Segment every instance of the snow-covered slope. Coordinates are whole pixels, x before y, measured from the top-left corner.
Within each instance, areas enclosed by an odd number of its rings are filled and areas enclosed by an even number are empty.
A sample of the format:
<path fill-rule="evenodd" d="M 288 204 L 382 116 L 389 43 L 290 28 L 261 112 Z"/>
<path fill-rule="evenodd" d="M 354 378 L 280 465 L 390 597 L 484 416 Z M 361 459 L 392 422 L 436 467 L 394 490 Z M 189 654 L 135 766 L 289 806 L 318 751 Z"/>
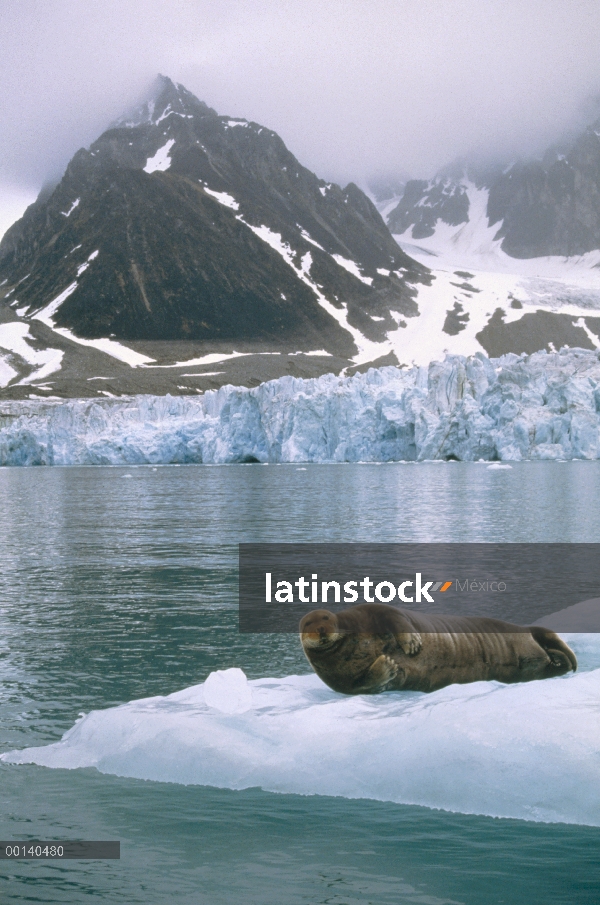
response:
<path fill-rule="evenodd" d="M 326 375 L 312 381 L 283 377 L 251 389 L 227 386 L 199 397 L 141 396 L 117 400 L 53 402 L 32 401 L 4 403 L 0 417 L 0 465 L 282 462 L 328 462 L 445 460 L 596 459 L 600 457 L 600 355 L 581 349 L 519 357 L 511 354 L 494 361 L 479 353 L 472 358 L 450 357 L 421 368 L 403 369 L 388 367 L 347 378 Z"/>
<path fill-rule="evenodd" d="M 447 353 L 469 355 L 482 348 L 490 355 L 530 352 L 545 348 L 551 350 L 564 346 L 600 349 L 600 249 L 571 257 L 549 256 L 530 258 L 515 258 L 504 252 L 498 223 L 490 225 L 488 214 L 489 190 L 465 178 L 459 184 L 462 198 L 467 200 L 466 220 L 450 224 L 443 219 L 443 209 L 432 202 L 431 230 L 423 230 L 421 221 L 411 223 L 404 232 L 395 234 L 396 240 L 406 252 L 430 268 L 434 277 L 431 286 L 420 286 L 417 298 L 421 317 L 405 319 L 406 327 L 396 354 L 402 358 L 414 350 L 410 360 L 422 364 Z M 422 198 L 421 211 L 426 207 L 428 197 L 426 193 Z"/>
<path fill-rule="evenodd" d="M 276 133 L 256 123 L 220 116 L 185 89 L 160 76 L 148 101 L 74 156 L 59 184 L 44 192 L 0 241 L 0 320 L 26 325 L 31 341 L 64 351 L 64 362 L 51 378 L 57 395 L 97 395 L 84 380 L 119 373 L 115 359 L 138 370 L 136 377 L 150 392 L 161 392 L 159 367 L 178 368 L 178 363 L 221 352 L 223 361 L 237 353 L 306 354 L 321 352 L 340 360 L 335 369 L 374 362 L 389 351 L 385 334 L 396 329 L 398 316 L 416 316 L 415 285 L 430 281 L 428 271 L 401 251 L 375 207 L 354 183 L 343 188 L 322 180 L 301 165 Z M 12 389 L 27 379 L 37 380 L 27 359 L 0 340 L 0 356 L 5 359 L 0 380 Z M 91 356 L 87 349 L 103 354 L 108 375 L 98 372 L 99 355 Z M 174 391 L 196 389 L 174 379 Z M 72 372 L 69 386 L 63 378 L 64 368 Z M 290 372 L 283 359 L 277 373 Z M 125 378 L 116 389 L 127 393 Z"/>

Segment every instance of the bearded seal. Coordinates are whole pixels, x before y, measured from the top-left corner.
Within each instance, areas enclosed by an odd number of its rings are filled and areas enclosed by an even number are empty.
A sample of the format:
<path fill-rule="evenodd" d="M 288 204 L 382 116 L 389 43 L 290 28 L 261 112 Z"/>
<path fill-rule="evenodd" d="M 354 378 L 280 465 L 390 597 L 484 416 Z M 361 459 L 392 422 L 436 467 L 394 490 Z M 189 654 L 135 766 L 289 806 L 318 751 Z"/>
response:
<path fill-rule="evenodd" d="M 491 618 L 436 615 L 427 615 L 380 604 L 361 604 L 336 614 L 324 609 L 311 611 L 300 621 L 300 637 L 305 654 L 317 675 L 334 691 L 346 694 L 376 694 L 384 691 L 407 690 L 431 692 L 451 684 L 495 680 L 506 684 L 558 676 L 577 669 L 577 661 L 574 653 L 556 633 L 539 626 L 523 627 Z"/>

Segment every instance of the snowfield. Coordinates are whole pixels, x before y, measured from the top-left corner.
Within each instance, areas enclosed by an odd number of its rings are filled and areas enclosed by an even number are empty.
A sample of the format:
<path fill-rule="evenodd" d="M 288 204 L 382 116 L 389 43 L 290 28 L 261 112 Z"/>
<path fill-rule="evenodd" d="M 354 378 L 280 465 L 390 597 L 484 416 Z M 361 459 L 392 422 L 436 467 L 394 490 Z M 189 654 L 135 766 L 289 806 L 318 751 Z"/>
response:
<path fill-rule="evenodd" d="M 581 349 L 564 349 L 557 353 L 538 352 L 530 356 L 507 355 L 500 358 L 449 356 L 426 367 L 373 369 L 351 377 L 328 375 L 309 381 L 286 376 L 251 389 L 229 386 L 198 396 L 167 397 L 143 396 L 96 400 L 4 402 L 0 410 L 0 465 L 93 465 L 195 463 L 217 464 L 247 462 L 367 462 L 445 460 L 599 459 L 600 353 Z"/>
<path fill-rule="evenodd" d="M 488 190 L 479 188 L 463 179 L 462 186 L 469 200 L 469 221 L 454 227 L 438 219 L 432 237 L 414 239 L 412 227 L 393 237 L 406 253 L 432 270 L 434 279 L 431 285 L 418 287 L 417 298 L 420 316 L 406 319 L 406 327 L 388 335 L 388 340 L 399 361 L 421 365 L 445 354 L 472 355 L 482 347 L 476 335 L 488 324 L 496 309 L 502 309 L 504 324 L 518 323 L 524 316 L 538 311 L 571 316 L 583 330 L 592 346 L 600 349 L 600 338 L 582 319 L 600 316 L 600 250 L 570 257 L 513 258 L 501 249 L 502 239 L 496 237 L 501 226 L 500 222 L 490 226 L 487 215 Z M 457 334 L 451 335 L 444 331 L 445 316 L 457 304 L 465 321 Z"/>

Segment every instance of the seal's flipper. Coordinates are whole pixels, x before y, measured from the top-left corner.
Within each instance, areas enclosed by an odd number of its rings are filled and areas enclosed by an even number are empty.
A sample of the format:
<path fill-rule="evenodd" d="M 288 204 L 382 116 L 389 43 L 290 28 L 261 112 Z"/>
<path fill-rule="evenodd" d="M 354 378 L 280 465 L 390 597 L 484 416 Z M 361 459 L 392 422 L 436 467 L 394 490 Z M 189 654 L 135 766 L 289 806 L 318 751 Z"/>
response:
<path fill-rule="evenodd" d="M 395 634 L 396 641 L 404 653 L 410 656 L 413 656 L 419 653 L 422 647 L 422 640 L 421 635 L 417 632 L 404 632 Z"/>
<path fill-rule="evenodd" d="M 577 659 L 574 653 L 566 643 L 554 632 L 543 627 L 533 626 L 530 629 L 532 635 L 535 640 L 550 658 L 550 663 L 548 667 L 548 672 L 556 675 L 560 675 L 566 672 L 577 670 Z"/>
<path fill-rule="evenodd" d="M 398 666 L 391 658 L 382 653 L 373 663 L 366 672 L 360 679 L 353 693 L 378 693 L 384 690 L 387 685 L 397 677 L 398 673 Z"/>

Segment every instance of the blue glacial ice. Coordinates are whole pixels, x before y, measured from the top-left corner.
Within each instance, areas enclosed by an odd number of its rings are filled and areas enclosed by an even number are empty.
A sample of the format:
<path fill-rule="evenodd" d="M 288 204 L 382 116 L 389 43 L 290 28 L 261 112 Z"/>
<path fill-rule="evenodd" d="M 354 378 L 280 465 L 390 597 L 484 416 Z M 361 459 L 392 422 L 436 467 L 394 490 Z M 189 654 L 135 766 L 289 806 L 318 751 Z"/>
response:
<path fill-rule="evenodd" d="M 57 465 L 273 462 L 346 462 L 415 461 L 443 459 L 509 461 L 528 459 L 597 459 L 600 455 L 600 352 L 566 348 L 557 353 L 538 352 L 530 356 L 507 355 L 493 360 L 480 353 L 472 357 L 452 356 L 424 367 L 375 369 L 349 377 L 326 375 L 316 379 L 280 378 L 251 389 L 229 386 L 198 396 L 142 396 L 95 400 L 4 402 L 0 412 L 0 465 Z"/>
<path fill-rule="evenodd" d="M 450 686 L 432 694 L 397 692 L 374 696 L 344 696 L 331 691 L 314 675 L 248 680 L 240 668 L 214 672 L 202 684 L 162 697 L 147 698 L 85 715 L 55 744 L 6 753 L 0 759 L 13 764 L 32 763 L 51 768 L 95 767 L 102 773 L 134 778 L 235 789 L 258 787 L 271 792 L 341 796 L 419 805 L 456 812 L 548 822 L 561 822 L 600 826 L 600 667 L 600 635 L 565 635 L 577 654 L 582 668 L 575 675 L 509 686 L 494 682 Z"/>

